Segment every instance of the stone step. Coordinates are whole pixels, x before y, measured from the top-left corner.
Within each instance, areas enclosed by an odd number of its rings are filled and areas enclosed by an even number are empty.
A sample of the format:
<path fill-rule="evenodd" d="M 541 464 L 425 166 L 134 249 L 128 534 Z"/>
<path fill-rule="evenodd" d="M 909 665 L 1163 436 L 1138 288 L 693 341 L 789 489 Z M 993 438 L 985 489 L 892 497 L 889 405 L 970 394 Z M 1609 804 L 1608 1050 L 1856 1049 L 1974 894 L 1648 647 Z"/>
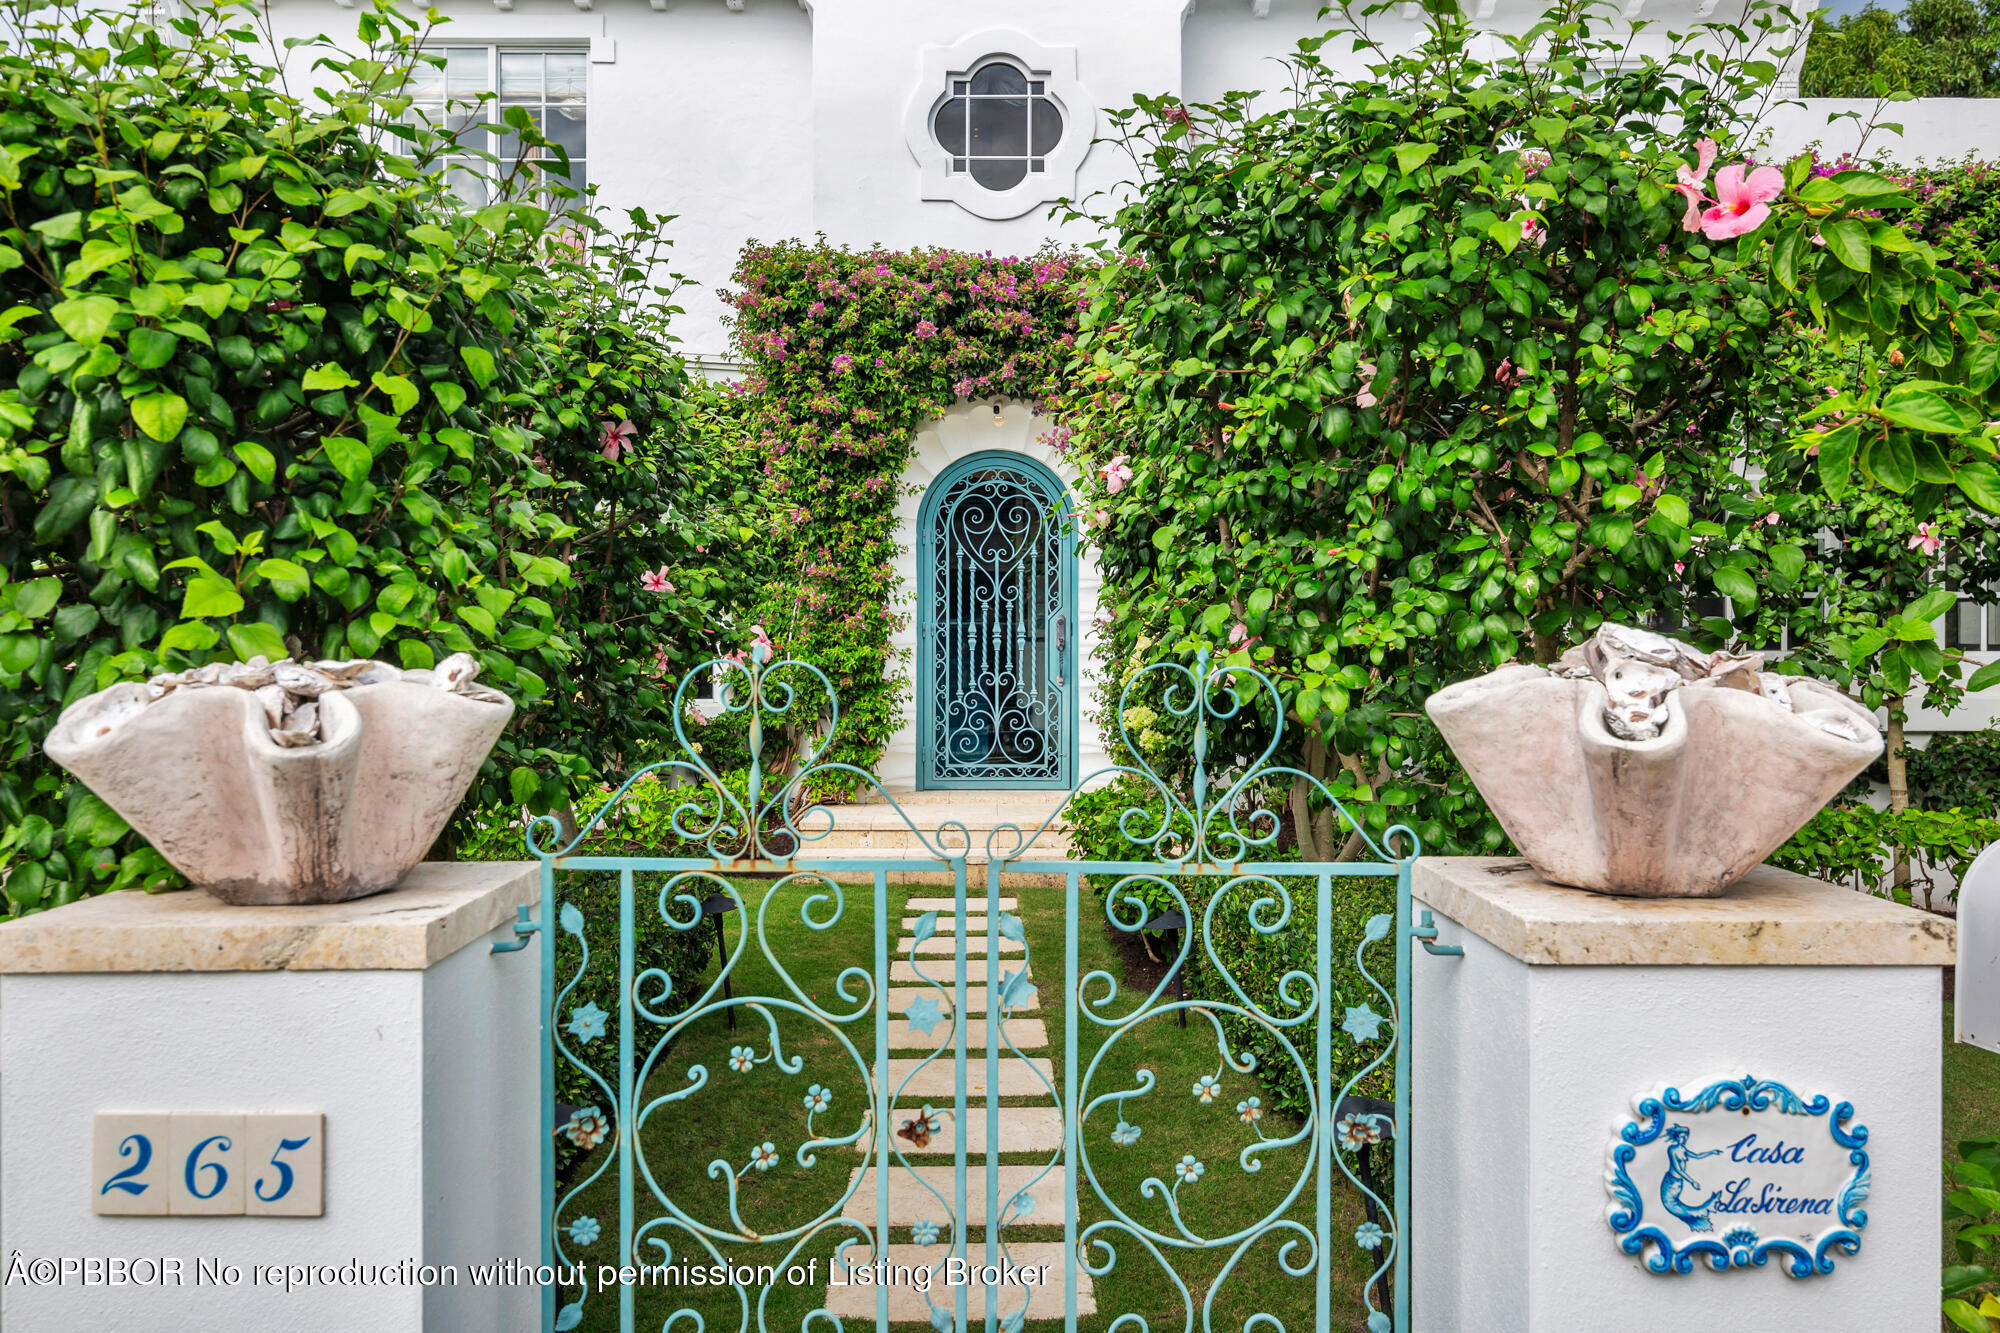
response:
<path fill-rule="evenodd" d="M 905 911 L 921 913 L 932 911 L 943 913 L 956 913 L 957 903 L 954 897 L 912 897 L 905 902 Z M 968 891 L 968 911 L 984 912 L 988 902 L 983 886 Z M 1018 901 L 1015 896 L 1003 895 L 998 900 L 999 911 L 1018 911 Z"/>
<path fill-rule="evenodd" d="M 890 1323 L 930 1324 L 933 1307 L 955 1312 L 958 1288 L 945 1285 L 948 1247 L 943 1239 L 933 1246 L 894 1244 L 886 1247 L 891 1279 L 887 1285 Z M 1020 1309 L 1026 1296 L 1026 1321 L 1060 1320 L 1066 1317 L 1066 1270 L 1062 1242 L 1009 1243 L 1005 1258 L 1021 1269 L 1038 1269 L 1038 1285 L 1020 1285 L 1020 1278 L 1003 1273 L 998 1311 L 1002 1320 Z M 828 1288 L 824 1308 L 841 1320 L 874 1321 L 880 1285 L 850 1284 Z M 983 1330 L 988 1299 L 994 1288 L 982 1283 L 967 1283 L 968 1326 Z M 1078 1265 L 1074 1275 L 1078 1315 L 1096 1313 L 1090 1275 Z M 984 1243 L 968 1245 L 969 1276 L 977 1276 L 986 1263 Z M 909 1270 L 933 1267 L 928 1297 L 911 1281 Z M 859 1245 L 850 1248 L 849 1255 L 863 1253 L 866 1247 Z"/>
<path fill-rule="evenodd" d="M 936 922 L 936 928 L 940 935 L 951 935 L 957 933 L 956 918 L 948 911 L 941 911 Z M 966 924 L 972 935 L 983 935 L 989 930 L 989 917 L 982 914 L 969 917 Z M 920 918 L 915 915 L 903 918 L 902 929 L 906 932 L 914 931 Z M 983 913 L 985 904 L 981 903 L 972 910 Z"/>
<path fill-rule="evenodd" d="M 905 1167 L 894 1163 L 889 1170 L 889 1220 L 892 1228 L 909 1227 L 925 1219 L 944 1229 L 948 1216 L 938 1197 L 948 1202 L 954 1198 L 955 1165 Z M 1026 1218 L 1008 1217 L 1007 1225 L 1063 1226 L 1065 1178 L 1062 1166 L 1002 1165 L 997 1167 L 1002 1203 L 1026 1188 L 1034 1204 Z M 842 1216 L 871 1226 L 877 1218 L 874 1165 L 856 1170 L 860 1181 L 843 1206 Z M 986 1165 L 967 1169 L 966 1216 L 974 1230 L 983 1230 L 987 1216 Z M 1039 1183 L 1028 1187 L 1039 1176 Z"/>
<path fill-rule="evenodd" d="M 916 964 L 904 959 L 891 964 L 889 978 L 891 982 L 911 983 L 937 980 L 950 987 L 955 976 L 954 965 L 949 959 L 942 961 L 942 965 L 926 964 L 925 971 L 929 976 L 918 973 Z M 993 960 L 976 958 L 967 960 L 965 975 L 968 982 L 977 984 L 989 981 L 988 971 Z M 998 981 L 1010 973 L 1020 970 L 1023 965 L 1019 960 L 1002 958 L 992 979 Z"/>
<path fill-rule="evenodd" d="M 890 1049 L 900 1051 L 928 1051 L 937 1049 L 947 1038 L 949 1031 L 948 1021 L 932 1028 L 929 1033 L 913 1032 L 906 1020 L 896 1019 L 889 1024 L 888 1040 Z M 1005 1022 L 1005 1035 L 1021 1051 L 1041 1050 L 1047 1046 L 1046 1026 L 1041 1020 L 1009 1016 Z M 968 1019 L 966 1038 L 968 1052 L 979 1052 L 982 1059 L 987 1039 L 985 1019 Z"/>
<path fill-rule="evenodd" d="M 912 937 L 906 937 L 898 941 L 894 951 L 895 956 L 908 958 L 913 948 L 919 956 L 942 955 L 955 957 L 957 952 L 956 935 L 946 935 L 931 938 L 919 943 Z M 987 957 L 991 941 L 989 936 L 981 935 L 968 938 L 966 944 L 968 957 Z M 1025 942 L 1004 938 L 999 940 L 998 952 L 1003 955 L 1025 953 Z"/>
<path fill-rule="evenodd" d="M 1053 1152 L 1062 1145 L 1062 1117 L 1059 1107 L 1051 1106 L 1005 1106 L 998 1108 L 1002 1152 Z M 897 1133 L 891 1150 L 900 1149 L 906 1156 L 954 1154 L 956 1147 L 956 1117 L 948 1113 L 935 1116 L 938 1126 L 923 1148 Z M 969 1155 L 984 1155 L 988 1150 L 988 1113 L 985 1107 L 968 1107 L 966 1144 Z M 891 1116 L 892 1134 L 917 1117 L 921 1104 L 894 1109 Z M 857 1142 L 856 1150 L 865 1153 L 873 1151 L 872 1134 Z"/>
<path fill-rule="evenodd" d="M 891 1057 L 883 1074 L 883 1084 L 894 1099 L 942 1103 L 953 1098 L 956 1085 L 955 1056 L 943 1055 L 926 1063 L 920 1058 Z M 1049 1057 L 1022 1057 L 1003 1050 L 1000 1059 L 997 1095 L 1004 1097 L 1049 1097 L 1049 1086 L 1057 1086 Z M 987 1068 L 986 1051 L 968 1048 L 966 1072 L 968 1095 L 984 1096 L 987 1090 L 986 1077 Z M 1041 1072 L 1038 1078 L 1030 1063 Z"/>
<path fill-rule="evenodd" d="M 891 988 L 887 991 L 889 1012 L 893 1015 L 903 1015 L 911 1001 L 921 996 L 930 996 L 948 1013 L 952 998 L 952 987 L 949 979 L 945 980 L 946 994 L 941 997 L 927 986 L 912 988 Z M 967 987 L 965 1011 L 969 1014 L 985 1014 L 988 1010 L 987 990 L 984 986 L 975 985 Z M 1016 1003 L 1010 1006 L 1010 1013 L 1040 1009 L 1040 996 L 1038 991 L 1024 1003 Z"/>

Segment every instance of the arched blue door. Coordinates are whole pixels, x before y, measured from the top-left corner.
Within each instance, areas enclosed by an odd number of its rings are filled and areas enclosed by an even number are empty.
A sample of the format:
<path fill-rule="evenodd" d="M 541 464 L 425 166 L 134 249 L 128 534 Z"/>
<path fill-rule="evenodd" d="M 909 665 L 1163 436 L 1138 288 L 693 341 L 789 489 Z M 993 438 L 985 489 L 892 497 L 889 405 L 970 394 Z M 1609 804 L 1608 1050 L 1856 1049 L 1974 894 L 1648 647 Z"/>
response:
<path fill-rule="evenodd" d="M 918 616 L 918 785 L 924 788 L 1067 788 L 1073 783 L 1078 675 L 1074 542 L 1062 481 L 1039 463 L 1015 454 L 988 451 L 959 460 L 930 485 L 920 510 Z"/>

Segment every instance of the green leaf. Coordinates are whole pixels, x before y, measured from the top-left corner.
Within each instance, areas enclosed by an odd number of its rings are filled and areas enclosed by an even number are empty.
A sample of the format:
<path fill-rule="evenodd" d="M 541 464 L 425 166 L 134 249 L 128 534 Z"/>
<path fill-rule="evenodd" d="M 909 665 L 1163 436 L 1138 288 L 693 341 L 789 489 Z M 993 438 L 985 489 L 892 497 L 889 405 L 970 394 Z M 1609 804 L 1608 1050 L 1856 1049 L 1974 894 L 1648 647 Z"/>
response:
<path fill-rule="evenodd" d="M 1955 434 L 1975 429 L 1981 424 L 1980 413 L 1931 390 L 1943 387 L 1927 380 L 1894 386 L 1884 397 L 1878 410 L 1882 416 L 1894 424 L 1921 431 Z"/>
<path fill-rule="evenodd" d="M 460 356 L 478 386 L 483 389 L 490 385 L 496 373 L 495 361 L 491 353 L 480 347 L 468 344 L 460 347 Z"/>
<path fill-rule="evenodd" d="M 296 602 L 310 591 L 310 579 L 307 571 L 301 566 L 289 560 L 277 558 L 267 558 L 260 561 L 256 567 L 258 574 L 271 582 L 274 590 L 281 599 L 288 602 Z"/>
<path fill-rule="evenodd" d="M 1836 503 L 1840 502 L 1849 488 L 1852 460 L 1859 441 L 1859 431 L 1857 425 L 1849 424 L 1829 433 L 1818 447 L 1817 462 L 1820 481 L 1829 499 Z"/>
<path fill-rule="evenodd" d="M 99 295 L 88 295 L 67 300 L 52 307 L 49 312 L 64 332 L 77 342 L 92 346 L 99 343 L 109 331 L 118 310 L 118 303 L 111 298 Z"/>
<path fill-rule="evenodd" d="M 28 671 L 39 658 L 42 640 L 35 635 L 23 634 L 0 634 L 0 673 L 17 674 Z"/>
<path fill-rule="evenodd" d="M 128 360 L 135 368 L 143 370 L 159 369 L 172 360 L 179 341 L 175 334 L 146 326 L 132 329 L 127 339 Z"/>
<path fill-rule="evenodd" d="M 447 416 L 452 415 L 462 408 L 467 398 L 465 390 L 455 382 L 447 380 L 435 382 L 431 387 L 441 409 Z"/>
<path fill-rule="evenodd" d="M 1685 500 L 1675 495 L 1663 493 L 1655 499 L 1655 510 L 1658 515 L 1677 527 L 1684 528 L 1688 526 L 1691 518 L 1689 507 Z"/>
<path fill-rule="evenodd" d="M 1861 464 L 1864 472 L 1880 484 L 1899 494 L 1906 493 L 1915 483 L 1915 459 L 1908 442 L 1899 435 L 1891 434 L 1885 439 L 1870 440 L 1862 449 Z"/>
<path fill-rule="evenodd" d="M 341 474 L 351 480 L 358 480 L 368 475 L 374 460 L 374 454 L 365 442 L 343 435 L 324 437 L 322 444 L 328 459 Z"/>
<path fill-rule="evenodd" d="M 222 578 L 206 575 L 197 575 L 189 580 L 180 614 L 184 620 L 233 616 L 244 609 L 244 601 L 234 586 Z"/>
<path fill-rule="evenodd" d="M 1854 219 L 1844 219 L 1826 224 L 1822 229 L 1821 234 L 1827 249 L 1837 260 L 1851 270 L 1866 273 L 1871 269 L 1871 249 L 1866 225 Z"/>
<path fill-rule="evenodd" d="M 214 627 L 198 621 L 176 624 L 161 637 L 160 645 L 161 651 L 203 652 L 213 647 L 221 638 Z"/>
<path fill-rule="evenodd" d="M 2000 660 L 1983 665 L 1973 672 L 1966 682 L 1965 689 L 1969 692 L 1977 692 L 1988 688 L 1996 683 L 2000 683 Z"/>
<path fill-rule="evenodd" d="M 1406 175 L 1425 163 L 1437 152 L 1439 145 L 1435 143 L 1405 143 L 1397 147 L 1394 152 L 1399 170 Z"/>
<path fill-rule="evenodd" d="M 459 618 L 476 630 L 483 636 L 489 639 L 494 637 L 496 630 L 496 622 L 493 616 L 481 607 L 475 606 L 461 606 L 457 612 Z"/>
<path fill-rule="evenodd" d="M 1737 603 L 1739 611 L 1754 608 L 1757 600 L 1758 592 L 1755 582 L 1743 569 L 1732 566 L 1724 566 L 1713 570 L 1712 581 L 1717 591 Z"/>
<path fill-rule="evenodd" d="M 1965 496 L 1982 509 L 2000 515 L 2000 471 L 1993 464 L 1982 459 L 1975 459 L 1961 463 L 1956 467 L 1953 480 Z"/>
<path fill-rule="evenodd" d="M 282 636 L 274 626 L 263 622 L 245 622 L 229 625 L 226 632 L 229 643 L 238 660 L 245 661 L 261 655 L 270 661 L 277 661 L 290 655 Z"/>
<path fill-rule="evenodd" d="M 371 383 L 388 397 L 395 412 L 399 416 L 408 412 L 415 407 L 419 397 L 418 390 L 407 377 L 377 371 L 371 377 Z"/>
<path fill-rule="evenodd" d="M 60 578 L 53 576 L 46 576 L 24 582 L 16 586 L 11 609 L 26 619 L 35 620 L 45 615 L 55 607 L 61 596 L 62 586 Z"/>
<path fill-rule="evenodd" d="M 301 388 L 308 392 L 339 390 L 360 384 L 345 369 L 336 363 L 328 362 L 307 371 L 301 381 Z"/>
<path fill-rule="evenodd" d="M 65 837 L 71 846 L 79 845 L 94 848 L 108 847 L 130 832 L 129 824 L 96 795 L 87 792 L 75 799 L 64 825 Z"/>
<path fill-rule="evenodd" d="M 1806 560 L 1803 550 L 1797 546 L 1787 545 L 1771 547 L 1767 554 L 1775 571 L 1787 582 L 1795 582 L 1803 572 Z"/>
<path fill-rule="evenodd" d="M 232 446 L 232 451 L 245 468 L 262 483 L 271 485 L 275 476 L 275 459 L 269 448 L 253 442 L 242 442 Z"/>
<path fill-rule="evenodd" d="M 148 394 L 133 400 L 130 405 L 134 421 L 153 439 L 164 442 L 172 441 L 179 433 L 187 417 L 188 407 L 186 400 L 177 394 L 162 391 Z"/>
<path fill-rule="evenodd" d="M 1927 623 L 1934 620 L 1957 604 L 1957 593 L 1942 589 L 1931 589 L 1909 604 L 1903 612 L 1904 618 Z M 1924 637 L 1929 639 L 1928 632 Z"/>

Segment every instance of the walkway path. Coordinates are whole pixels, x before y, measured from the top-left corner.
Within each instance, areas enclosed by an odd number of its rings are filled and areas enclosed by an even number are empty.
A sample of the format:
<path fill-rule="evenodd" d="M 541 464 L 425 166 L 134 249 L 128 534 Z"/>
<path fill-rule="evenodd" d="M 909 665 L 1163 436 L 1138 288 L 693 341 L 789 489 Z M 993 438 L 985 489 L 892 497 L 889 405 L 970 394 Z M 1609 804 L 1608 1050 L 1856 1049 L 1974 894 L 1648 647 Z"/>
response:
<path fill-rule="evenodd" d="M 889 1175 L 889 1226 L 903 1238 L 887 1248 L 892 1265 L 938 1265 L 947 1257 L 951 1235 L 937 1200 L 920 1180 L 946 1199 L 953 1198 L 958 1127 L 950 1109 L 955 1097 L 955 1065 L 949 1049 L 920 1070 L 922 1059 L 946 1038 L 946 1025 L 917 1033 L 900 1017 L 916 997 L 937 995 L 929 986 L 890 986 L 890 1057 L 877 1076 L 899 1098 L 890 1123 L 897 1131 L 933 1106 L 936 1129 L 922 1147 L 900 1135 L 894 1143 L 910 1161 L 908 1168 L 892 1154 Z M 1061 1146 L 1062 1114 L 1036 1070 L 1053 1083 L 1057 1076 L 1047 1055 L 1048 1037 L 1045 1021 L 1022 1013 L 1039 1009 L 1039 996 L 1013 1007 L 1005 1020 L 1007 1036 L 1028 1060 L 1002 1047 L 998 1095 L 1015 1101 L 999 1110 L 999 1152 L 1037 1155 L 1041 1164 L 1003 1163 L 997 1172 L 1003 1202 L 1025 1188 L 1033 1200 L 1032 1225 L 1059 1227 L 1064 1214 L 1065 1178 L 1062 1167 L 1042 1174 L 1047 1160 Z M 968 1260 L 984 1264 L 989 1119 L 985 1105 L 988 1002 L 989 941 L 983 894 L 974 894 L 964 924 L 967 934 L 967 1176 Z M 908 960 L 914 948 L 926 971 L 953 988 L 951 966 L 959 924 L 952 897 L 910 898 L 891 970 L 891 983 L 920 980 Z M 1009 1242 L 1008 1259 L 1022 1268 L 1043 1265 L 1051 1285 L 1033 1290 L 1029 1320 L 1060 1319 L 1065 1313 L 1063 1244 L 1059 1241 Z M 934 1277 L 929 1297 L 910 1285 L 889 1288 L 889 1318 L 896 1323 L 929 1323 L 932 1305 L 954 1309 L 957 1292 L 946 1286 L 941 1272 Z M 848 1285 L 829 1287 L 825 1308 L 843 1319 L 872 1320 L 876 1312 L 876 1288 Z M 863 1166 L 842 1215 L 872 1226 L 877 1217 L 876 1166 Z M 1022 943 L 1002 939 L 994 982 L 1022 965 Z M 989 1290 L 976 1286 L 968 1292 L 968 1318 L 983 1326 Z M 911 933 L 923 913 L 938 911 L 937 934 L 920 946 Z M 1078 1314 L 1095 1313 L 1089 1275 L 1078 1272 Z M 936 1244 L 912 1244 L 911 1229 L 925 1222 L 941 1228 Z M 1021 1307 L 1022 1291 L 1009 1285 L 999 1301 L 1002 1317 Z M 999 898 L 1001 912 L 1017 911 L 1016 898 Z M 856 1146 L 873 1157 L 872 1135 Z"/>

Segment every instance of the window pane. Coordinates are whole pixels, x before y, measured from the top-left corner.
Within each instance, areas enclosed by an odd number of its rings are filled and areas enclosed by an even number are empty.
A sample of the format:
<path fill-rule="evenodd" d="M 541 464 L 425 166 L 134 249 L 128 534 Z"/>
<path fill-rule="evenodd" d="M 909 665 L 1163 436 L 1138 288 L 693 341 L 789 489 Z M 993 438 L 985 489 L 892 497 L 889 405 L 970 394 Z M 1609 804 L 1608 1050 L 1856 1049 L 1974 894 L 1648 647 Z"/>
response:
<path fill-rule="evenodd" d="M 587 66 L 586 53 L 579 51 L 566 52 L 551 52 L 547 54 L 547 88 L 551 97 L 564 96 L 582 97 L 586 90 Z"/>
<path fill-rule="evenodd" d="M 1043 94 L 1045 90 L 1045 86 L 1043 82 L 1039 81 L 1032 81 L 1029 85 L 1029 90 L 1031 94 L 1039 96 Z"/>
<path fill-rule="evenodd" d="M 431 64 L 428 59 L 420 59 L 413 63 L 408 87 L 411 94 L 416 97 L 436 99 L 442 95 L 444 84 L 444 71 Z"/>
<path fill-rule="evenodd" d="M 1027 98 L 1004 98 L 976 99 L 972 102 L 971 119 L 971 153 L 976 156 L 1002 156 L 1023 157 L 1027 155 Z"/>
<path fill-rule="evenodd" d="M 586 150 L 586 115 L 584 107 L 579 105 L 551 107 L 543 119 L 543 132 L 553 142 L 562 146 L 572 159 L 582 158 Z"/>
<path fill-rule="evenodd" d="M 517 97 L 528 95 L 539 98 L 542 92 L 543 55 L 537 52 L 501 51 L 498 56 L 499 70 L 499 92 L 505 97 Z"/>
<path fill-rule="evenodd" d="M 965 119 L 967 102 L 960 97 L 946 101 L 939 109 L 934 117 L 933 132 L 939 144 L 948 154 L 959 155 L 966 153 L 966 134 Z"/>
<path fill-rule="evenodd" d="M 1053 103 L 1043 98 L 1035 98 L 1032 103 L 1032 153 L 1043 154 L 1052 151 L 1061 137 L 1063 124 L 1061 115 Z"/>
<path fill-rule="evenodd" d="M 996 61 L 983 67 L 974 74 L 971 80 L 971 92 L 975 94 L 1024 94 L 1028 91 L 1026 79 L 1020 71 L 1011 65 Z"/>
<path fill-rule="evenodd" d="M 1984 616 L 1984 608 L 1974 600 L 1960 600 L 1951 614 L 1946 617 L 1946 639 L 1948 646 L 1966 650 L 1979 650 L 1983 648 L 1981 640 L 1981 623 Z"/>
<path fill-rule="evenodd" d="M 975 158 L 972 163 L 972 176 L 977 183 L 986 188 L 994 190 L 1010 189 L 1022 181 L 1026 174 L 1026 162 L 1020 158 L 999 160 Z"/>
<path fill-rule="evenodd" d="M 448 90 L 455 93 L 464 92 L 477 93 L 489 90 L 488 50 L 483 47 L 452 47 L 447 49 L 446 81 Z"/>

